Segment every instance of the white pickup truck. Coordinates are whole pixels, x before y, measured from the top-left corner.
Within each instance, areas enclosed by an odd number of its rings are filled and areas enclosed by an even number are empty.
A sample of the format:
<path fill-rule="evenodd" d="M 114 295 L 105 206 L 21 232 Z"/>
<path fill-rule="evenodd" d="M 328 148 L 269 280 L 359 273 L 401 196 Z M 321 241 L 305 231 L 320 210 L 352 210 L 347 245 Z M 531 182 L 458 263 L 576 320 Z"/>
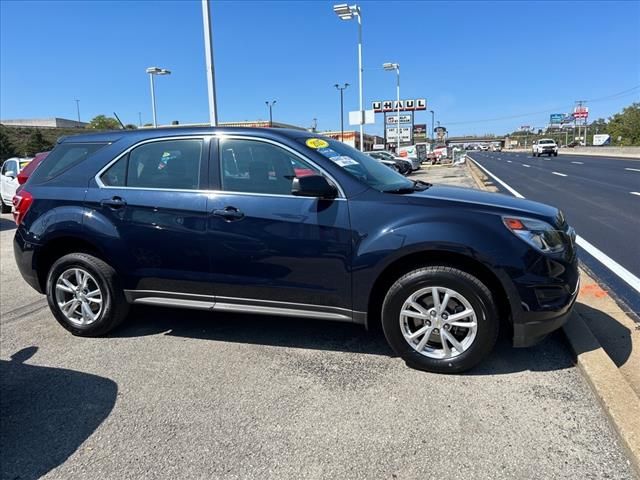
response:
<path fill-rule="evenodd" d="M 17 188 L 19 185 L 17 178 L 19 172 L 29 163 L 31 159 L 13 157 L 5 160 L 0 171 L 0 204 L 2 213 L 10 213 L 12 210 L 12 200 Z"/>
<path fill-rule="evenodd" d="M 551 155 L 556 156 L 558 155 L 558 147 L 554 139 L 541 139 L 534 142 L 532 146 L 532 155 L 535 157 L 539 157 L 543 154 Z"/>

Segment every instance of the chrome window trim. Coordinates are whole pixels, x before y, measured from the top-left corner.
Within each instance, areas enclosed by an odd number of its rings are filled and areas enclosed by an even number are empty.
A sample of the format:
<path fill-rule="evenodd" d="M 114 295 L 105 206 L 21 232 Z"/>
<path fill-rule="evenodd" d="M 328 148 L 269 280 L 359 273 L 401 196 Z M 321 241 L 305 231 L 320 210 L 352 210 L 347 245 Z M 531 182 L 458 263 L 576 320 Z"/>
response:
<path fill-rule="evenodd" d="M 276 141 L 266 138 L 237 134 L 220 132 L 219 134 L 215 135 L 219 142 L 230 139 L 231 140 L 246 140 L 262 142 L 271 144 L 283 149 L 304 162 L 309 164 L 318 170 L 324 175 L 331 180 L 338 190 L 339 196 L 335 199 L 346 199 L 346 196 L 339 182 L 325 169 L 312 160 L 288 146 Z M 272 196 L 302 198 L 294 195 L 272 194 L 262 194 Z M 234 192 L 222 190 L 225 193 L 238 193 L 250 195 L 257 195 L 256 193 L 248 192 Z M 218 161 L 218 167 L 221 168 L 221 160 L 219 156 Z M 221 143 L 219 143 L 219 150 L 221 146 Z M 314 197 L 305 197 L 309 199 Z M 222 179 L 222 174 L 220 178 Z"/>
<path fill-rule="evenodd" d="M 215 136 L 211 135 L 206 135 L 199 134 L 195 135 L 186 135 L 166 137 L 161 137 L 143 140 L 131 146 L 107 163 L 94 177 L 94 179 L 99 188 L 110 189 L 127 189 L 159 191 L 182 191 L 186 192 L 203 191 L 205 190 L 181 189 L 162 189 L 142 187 L 114 186 L 108 186 L 103 183 L 100 178 L 112 165 L 128 154 L 134 149 L 145 144 L 165 141 L 186 140 L 203 140 L 201 141 L 209 140 Z M 209 156 L 206 152 L 202 152 L 207 162 Z"/>
<path fill-rule="evenodd" d="M 173 192 L 234 195 L 245 195 L 270 197 L 306 199 L 319 197 L 305 197 L 292 195 L 244 192 L 210 189 L 182 189 L 139 187 L 117 186 L 110 186 L 103 183 L 100 178 L 110 167 L 137 147 L 148 143 L 188 139 L 211 140 L 213 137 L 219 140 L 232 139 L 259 141 L 272 144 L 283 149 L 317 169 L 324 175 L 328 177 L 337 187 L 339 196 L 330 200 L 339 200 L 343 201 L 347 199 L 343 189 L 338 181 L 320 165 L 284 144 L 268 139 L 246 135 L 226 134 L 221 132 L 216 134 L 206 135 L 199 134 L 195 135 L 186 135 L 166 137 L 160 137 L 141 141 L 131 146 L 121 153 L 100 170 L 93 178 L 100 189 L 106 189 Z M 218 156 L 218 167 L 222 166 Z"/>

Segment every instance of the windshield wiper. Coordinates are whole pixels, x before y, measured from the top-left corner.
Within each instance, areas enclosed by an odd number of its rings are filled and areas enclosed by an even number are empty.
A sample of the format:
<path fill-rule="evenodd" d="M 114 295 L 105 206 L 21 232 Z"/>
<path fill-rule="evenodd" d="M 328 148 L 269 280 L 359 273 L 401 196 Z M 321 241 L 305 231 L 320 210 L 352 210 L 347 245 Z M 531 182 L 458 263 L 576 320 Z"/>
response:
<path fill-rule="evenodd" d="M 384 193 L 402 194 L 407 193 L 412 193 L 418 191 L 423 191 L 427 189 L 432 186 L 432 184 L 418 180 L 412 180 L 413 185 L 409 187 L 402 187 L 395 189 L 383 190 Z"/>

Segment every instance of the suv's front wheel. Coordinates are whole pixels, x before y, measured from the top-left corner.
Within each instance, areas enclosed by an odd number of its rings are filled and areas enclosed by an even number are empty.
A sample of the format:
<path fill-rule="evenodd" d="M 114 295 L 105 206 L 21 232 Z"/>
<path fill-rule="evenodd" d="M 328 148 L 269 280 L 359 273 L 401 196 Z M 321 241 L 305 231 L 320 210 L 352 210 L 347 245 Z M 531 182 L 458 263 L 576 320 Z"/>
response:
<path fill-rule="evenodd" d="M 85 253 L 72 253 L 59 258 L 49 270 L 46 289 L 48 302 L 52 312 L 59 323 L 73 334 L 79 336 L 102 336 L 116 327 L 125 319 L 129 307 L 119 283 L 115 270 L 101 259 Z"/>
<path fill-rule="evenodd" d="M 382 311 L 382 324 L 385 335 L 392 348 L 412 367 L 437 373 L 455 373 L 467 370 L 478 364 L 492 349 L 497 339 L 499 324 L 496 308 L 490 291 L 479 279 L 464 271 L 444 266 L 432 266 L 415 270 L 403 276 L 392 285 L 385 298 Z"/>

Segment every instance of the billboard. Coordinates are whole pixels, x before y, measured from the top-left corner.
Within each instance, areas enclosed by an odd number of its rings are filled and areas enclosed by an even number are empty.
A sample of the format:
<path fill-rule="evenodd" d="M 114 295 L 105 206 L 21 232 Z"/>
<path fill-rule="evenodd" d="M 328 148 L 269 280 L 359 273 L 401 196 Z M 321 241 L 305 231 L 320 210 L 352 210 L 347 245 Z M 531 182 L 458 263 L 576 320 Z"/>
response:
<path fill-rule="evenodd" d="M 560 124 L 562 123 L 565 117 L 565 114 L 559 113 L 557 114 L 551 114 L 550 117 L 550 122 L 549 122 L 551 125 Z"/>
<path fill-rule="evenodd" d="M 573 117 L 577 119 L 587 119 L 589 111 L 588 107 L 584 106 L 576 106 L 574 109 Z"/>
<path fill-rule="evenodd" d="M 593 135 L 593 146 L 598 146 L 609 145 L 611 142 L 611 138 L 609 134 L 597 134 Z"/>

